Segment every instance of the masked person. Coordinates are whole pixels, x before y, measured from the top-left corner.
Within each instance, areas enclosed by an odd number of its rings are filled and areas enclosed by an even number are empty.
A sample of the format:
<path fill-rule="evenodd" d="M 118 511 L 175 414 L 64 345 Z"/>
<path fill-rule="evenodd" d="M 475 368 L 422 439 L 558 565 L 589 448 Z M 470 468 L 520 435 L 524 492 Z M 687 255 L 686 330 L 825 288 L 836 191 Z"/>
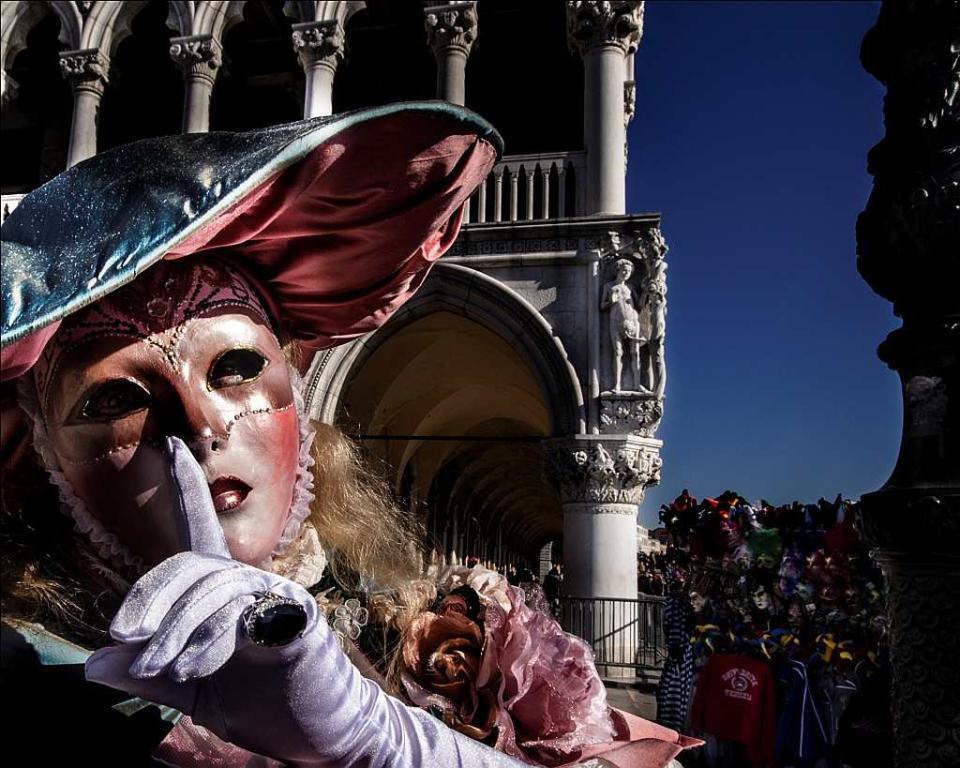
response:
<path fill-rule="evenodd" d="M 432 714 L 415 694 L 431 681 L 417 677 L 417 649 L 431 641 L 417 635 L 403 646 L 409 668 L 402 692 L 422 706 L 407 706 L 377 685 L 375 672 L 352 641 L 369 608 L 347 600 L 328 620 L 311 591 L 331 564 L 375 582 L 377 595 L 390 594 L 400 627 L 457 621 L 458 596 L 479 596 L 483 589 L 459 585 L 438 606 L 416 598 L 412 534 L 374 484 L 363 481 L 344 438 L 329 427 L 311 424 L 304 407 L 298 363 L 314 352 L 375 330 L 412 294 L 457 235 L 463 204 L 492 168 L 501 140 L 487 122 L 447 103 L 396 105 L 246 133 L 175 136 L 139 142 L 90 158 L 27 196 L 3 226 L 4 527 L 4 699 L 15 723 L 44 717 L 56 703 L 61 739 L 31 742 L 36 760 L 59 756 L 100 765 L 210 765 L 503 766 L 534 762 L 501 691 L 495 701 L 475 695 Z M 618 748 L 633 765 L 664 765 L 686 742 L 675 733 L 614 725 L 597 691 L 586 687 L 597 716 L 574 724 L 555 764 Z M 464 682 L 463 656 L 435 650 L 450 684 Z M 508 598 L 505 612 L 538 622 Z M 657 756 L 636 744 L 655 733 Z M 497 684 L 502 679 L 496 665 L 484 674 Z M 480 733 L 473 722 L 482 716 L 491 724 Z M 539 636 L 561 637 L 549 624 Z M 45 482 L 29 469 L 40 465 Z"/>

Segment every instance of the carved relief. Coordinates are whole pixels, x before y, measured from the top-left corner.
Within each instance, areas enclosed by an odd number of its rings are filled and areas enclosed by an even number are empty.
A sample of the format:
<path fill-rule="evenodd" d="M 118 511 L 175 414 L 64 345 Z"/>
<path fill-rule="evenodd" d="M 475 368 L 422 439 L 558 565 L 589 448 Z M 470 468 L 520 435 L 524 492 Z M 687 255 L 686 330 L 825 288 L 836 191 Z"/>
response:
<path fill-rule="evenodd" d="M 660 423 L 663 413 L 663 405 L 662 400 L 655 398 L 638 399 L 634 398 L 609 396 L 601 398 L 601 408 L 600 417 L 601 431 L 605 433 L 630 434 L 646 437 L 653 437 Z"/>
<path fill-rule="evenodd" d="M 292 41 L 294 50 L 297 54 L 303 67 L 307 67 L 318 62 L 334 69 L 343 58 L 345 45 L 345 36 L 343 26 L 336 20 L 325 20 L 327 21 L 310 22 L 292 25 Z"/>
<path fill-rule="evenodd" d="M 453 47 L 468 55 L 477 36 L 477 17 L 475 2 L 463 2 L 424 8 L 425 28 L 428 44 L 437 56 L 445 49 Z"/>
<path fill-rule="evenodd" d="M 202 78 L 207 80 L 212 84 L 216 78 L 216 74 L 222 62 L 222 48 L 220 43 L 210 35 L 197 35 L 188 37 L 171 38 L 169 52 L 171 57 L 183 71 L 186 76 L 192 78 Z"/>
<path fill-rule="evenodd" d="M 622 515 L 634 518 L 637 514 L 636 507 L 632 504 L 618 504 L 606 503 L 602 504 L 584 503 L 569 503 L 564 506 L 564 514 L 575 513 L 589 515 Z"/>
<path fill-rule="evenodd" d="M 626 442 L 621 444 L 585 441 L 574 443 L 558 443 L 547 452 L 547 472 L 559 487 L 564 501 L 570 503 L 586 502 L 640 504 L 646 486 L 659 483 L 662 463 L 658 447 Z"/>
<path fill-rule="evenodd" d="M 106 57 L 97 49 L 85 49 L 87 50 L 69 51 L 60 53 L 60 67 L 62 75 L 76 88 L 82 88 L 95 91 L 101 95 L 108 80 L 108 71 L 109 63 Z"/>
<path fill-rule="evenodd" d="M 943 766 L 956 765 L 958 742 L 957 731 L 960 708 L 960 687 L 957 683 L 956 666 L 956 638 L 960 628 L 960 613 L 944 607 L 960 604 L 960 580 L 957 561 L 945 562 L 930 558 L 923 566 L 917 567 L 893 561 L 883 563 L 887 583 L 888 609 L 892 617 L 889 630 L 894 662 L 891 697 L 894 734 L 894 758 L 896 766 Z M 943 573 L 930 572 L 932 564 L 943 568 Z"/>
<path fill-rule="evenodd" d="M 568 40 L 571 48 L 582 56 L 595 47 L 614 45 L 619 47 L 626 53 L 636 50 L 642 37 L 644 6 L 643 2 L 626 0 L 599 2 L 589 0 L 568 2 Z"/>
<path fill-rule="evenodd" d="M 624 118 L 625 124 L 629 124 L 632 120 L 635 114 L 636 108 L 636 84 L 634 80 L 624 81 Z"/>
<path fill-rule="evenodd" d="M 476 256 L 500 254 L 576 253 L 581 242 L 575 238 L 530 238 L 524 239 L 519 236 L 511 239 L 474 241 L 464 243 L 464 238 L 460 237 L 448 251 L 448 256 Z"/>
<path fill-rule="evenodd" d="M 930 315 L 932 311 L 955 312 L 957 269 L 957 214 L 960 196 L 956 159 L 960 141 L 960 49 L 956 34 L 960 10 L 952 2 L 884 2 L 876 25 L 866 33 L 860 53 L 864 68 L 887 86 L 884 113 L 886 136 L 868 153 L 868 170 L 874 177 L 874 186 L 866 207 L 857 222 L 858 270 L 876 292 L 893 302 L 898 315 Z"/>

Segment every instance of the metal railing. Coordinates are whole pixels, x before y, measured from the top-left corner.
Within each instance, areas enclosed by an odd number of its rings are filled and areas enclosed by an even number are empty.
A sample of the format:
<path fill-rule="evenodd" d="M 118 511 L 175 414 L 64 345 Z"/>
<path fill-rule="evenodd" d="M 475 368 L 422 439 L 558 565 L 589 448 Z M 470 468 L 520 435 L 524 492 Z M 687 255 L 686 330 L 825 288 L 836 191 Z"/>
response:
<path fill-rule="evenodd" d="M 559 619 L 564 630 L 583 638 L 592 646 L 595 662 L 603 675 L 602 667 L 632 668 L 639 676 L 644 670 L 661 669 L 667 654 L 662 624 L 664 597 L 644 596 L 637 599 L 609 598 L 587 598 L 562 596 L 559 601 Z"/>
<path fill-rule="evenodd" d="M 582 214 L 584 203 L 586 157 L 584 151 L 503 156 L 466 205 L 464 223 L 496 223 L 567 218 Z"/>
<path fill-rule="evenodd" d="M 0 197 L 0 208 L 2 208 L 2 217 L 0 217 L 0 223 L 2 223 L 16 207 L 25 195 L 23 194 L 5 194 Z"/>

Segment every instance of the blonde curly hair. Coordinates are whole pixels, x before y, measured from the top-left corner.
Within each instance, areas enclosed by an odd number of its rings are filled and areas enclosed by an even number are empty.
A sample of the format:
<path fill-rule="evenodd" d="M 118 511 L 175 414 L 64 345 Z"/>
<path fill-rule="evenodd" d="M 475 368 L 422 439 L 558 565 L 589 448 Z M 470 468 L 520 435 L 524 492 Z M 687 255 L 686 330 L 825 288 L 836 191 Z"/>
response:
<path fill-rule="evenodd" d="M 383 607 L 381 619 L 400 627 L 430 599 L 423 583 L 425 572 L 422 546 L 426 536 L 423 526 L 415 517 L 397 507 L 384 476 L 370 467 L 354 442 L 336 427 L 322 423 L 313 423 L 317 431 L 313 449 L 314 460 L 315 496 L 309 520 L 316 527 L 320 540 L 331 554 L 330 567 L 335 579 L 345 587 L 369 592 L 375 605 Z"/>

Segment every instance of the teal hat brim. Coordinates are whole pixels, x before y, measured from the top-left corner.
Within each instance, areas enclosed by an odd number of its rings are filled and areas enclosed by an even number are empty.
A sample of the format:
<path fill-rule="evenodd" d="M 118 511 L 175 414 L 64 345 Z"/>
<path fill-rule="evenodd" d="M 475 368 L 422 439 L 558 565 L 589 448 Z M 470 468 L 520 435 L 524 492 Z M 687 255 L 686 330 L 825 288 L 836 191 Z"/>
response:
<path fill-rule="evenodd" d="M 30 337 L 125 285 L 172 251 L 181 255 L 218 244 L 206 236 L 258 190 L 282 174 L 303 201 L 286 199 L 283 206 L 297 206 L 293 239 L 324 274 L 322 249 L 332 236 L 323 223 L 324 213 L 339 205 L 358 209 L 352 219 L 340 217 L 340 227 L 368 226 L 393 243 L 391 227 L 436 226 L 438 219 L 451 216 L 482 180 L 503 144 L 492 125 L 469 110 L 442 101 L 397 104 L 241 133 L 216 133 L 170 136 L 136 142 L 97 155 L 69 169 L 24 198 L 2 226 L 2 340 L 5 379 L 25 370 L 22 358 L 35 357 L 43 343 L 30 343 Z M 354 203 L 340 172 L 337 193 L 321 201 L 311 200 L 312 187 L 322 187 L 321 180 L 294 175 L 298 165 L 339 141 L 337 152 L 348 154 L 368 200 Z M 447 160 L 441 151 L 428 156 L 437 169 L 421 170 L 425 152 L 449 135 L 463 135 L 492 149 L 471 163 L 459 158 Z M 402 156 L 418 169 L 415 179 L 383 162 L 384 179 L 376 178 L 377 164 L 364 164 L 364 157 Z M 318 305 L 317 297 L 304 296 L 303 280 L 290 297 L 296 321 L 302 326 L 313 321 L 308 311 L 299 308 Z M 269 283 L 280 259 L 274 254 L 251 265 Z M 403 278 L 401 250 L 378 274 Z M 302 222 L 315 213 L 318 231 L 304 235 Z M 314 335 L 328 340 L 338 334 L 325 327 Z M 353 311 L 378 312 L 374 303 L 360 304 Z M 338 319 L 354 330 L 368 327 L 347 318 Z M 328 274 L 322 299 L 332 306 Z M 285 302 L 284 282 L 278 280 L 278 304 Z M 236 249 L 242 236 L 220 239 Z M 328 172 L 336 159 L 327 158 L 319 169 Z M 421 242 L 431 234 L 425 230 L 409 243 Z M 347 280 L 351 292 L 363 289 Z M 367 221 L 375 211 L 376 226 Z M 351 136 L 363 143 L 353 147 Z"/>

